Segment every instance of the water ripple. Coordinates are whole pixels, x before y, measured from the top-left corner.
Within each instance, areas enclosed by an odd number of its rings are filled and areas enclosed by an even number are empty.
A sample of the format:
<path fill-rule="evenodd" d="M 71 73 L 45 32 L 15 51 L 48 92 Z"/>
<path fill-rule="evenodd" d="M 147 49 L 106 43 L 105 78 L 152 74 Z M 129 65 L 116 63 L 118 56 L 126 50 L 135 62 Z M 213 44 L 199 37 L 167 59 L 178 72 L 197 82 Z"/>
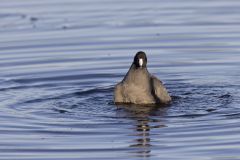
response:
<path fill-rule="evenodd" d="M 55 0 L 39 1 L 29 0 L 25 2 L 16 0 L 9 1 L 3 0 L 0 5 L 0 56 L 0 150 L 0 159 L 26 159 L 30 160 L 43 159 L 138 159 L 206 159 L 219 160 L 240 159 L 239 149 L 239 116 L 240 91 L 239 80 L 240 73 L 239 64 L 240 38 L 239 9 L 240 3 L 234 0 L 190 1 L 181 2 L 176 0 L 170 2 L 153 0 L 147 1 L 123 1 L 115 2 L 108 0 L 100 1 L 67 0 L 59 1 Z M 128 70 L 134 55 L 139 50 L 147 51 L 148 59 L 148 67 L 150 72 L 161 78 L 173 98 L 173 102 L 168 106 L 156 105 L 141 106 L 137 105 L 114 105 L 113 100 L 114 85 L 121 80 Z"/>

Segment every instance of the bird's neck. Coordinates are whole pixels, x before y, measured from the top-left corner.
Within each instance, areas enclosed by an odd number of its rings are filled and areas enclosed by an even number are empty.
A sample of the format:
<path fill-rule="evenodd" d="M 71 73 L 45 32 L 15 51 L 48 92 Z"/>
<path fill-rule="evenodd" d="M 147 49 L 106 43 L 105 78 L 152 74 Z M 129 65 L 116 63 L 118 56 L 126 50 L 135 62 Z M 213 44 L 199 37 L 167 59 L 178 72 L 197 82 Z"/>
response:
<path fill-rule="evenodd" d="M 136 65 L 132 65 L 128 72 L 128 73 L 125 78 L 126 81 L 136 84 L 136 85 L 141 84 L 145 84 L 143 83 L 149 81 L 149 73 L 146 67 L 141 68 L 139 67 L 134 66 Z"/>

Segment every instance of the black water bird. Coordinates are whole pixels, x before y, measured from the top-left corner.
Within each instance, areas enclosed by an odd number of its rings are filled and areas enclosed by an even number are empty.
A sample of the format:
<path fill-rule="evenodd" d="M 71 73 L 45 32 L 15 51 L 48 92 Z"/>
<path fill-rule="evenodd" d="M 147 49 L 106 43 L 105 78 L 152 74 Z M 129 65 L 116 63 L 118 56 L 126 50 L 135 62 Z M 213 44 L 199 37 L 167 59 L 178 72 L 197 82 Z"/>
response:
<path fill-rule="evenodd" d="M 124 103 L 145 104 L 166 104 L 170 102 L 171 102 L 171 98 L 168 93 L 168 92 L 161 81 L 156 77 L 152 75 L 148 72 L 147 65 L 147 57 L 145 53 L 141 51 L 140 51 L 135 55 L 134 60 L 129 70 L 122 81 L 115 86 L 114 93 L 114 102 L 117 103 Z"/>

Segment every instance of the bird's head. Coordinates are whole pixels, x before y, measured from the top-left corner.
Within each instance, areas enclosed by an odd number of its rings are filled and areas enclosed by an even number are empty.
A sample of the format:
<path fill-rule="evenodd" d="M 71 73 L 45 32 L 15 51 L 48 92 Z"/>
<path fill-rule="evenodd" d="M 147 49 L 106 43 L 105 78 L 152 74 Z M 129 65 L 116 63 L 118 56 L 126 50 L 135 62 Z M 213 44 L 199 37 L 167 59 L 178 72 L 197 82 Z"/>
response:
<path fill-rule="evenodd" d="M 135 64 L 136 68 L 146 68 L 147 62 L 147 58 L 146 54 L 142 51 L 138 51 L 140 52 L 137 52 L 134 58 L 134 62 L 133 63 Z"/>

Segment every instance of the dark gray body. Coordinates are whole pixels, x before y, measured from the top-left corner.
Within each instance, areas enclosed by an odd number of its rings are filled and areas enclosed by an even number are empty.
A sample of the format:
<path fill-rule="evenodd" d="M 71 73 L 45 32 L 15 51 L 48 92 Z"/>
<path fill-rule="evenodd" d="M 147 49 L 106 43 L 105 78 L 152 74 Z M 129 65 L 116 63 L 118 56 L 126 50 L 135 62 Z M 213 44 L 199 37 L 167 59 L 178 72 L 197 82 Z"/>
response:
<path fill-rule="evenodd" d="M 168 103 L 172 100 L 168 93 L 166 89 L 160 80 L 153 76 L 149 73 L 146 67 L 144 68 L 137 68 L 133 63 L 127 74 L 122 81 L 115 86 L 114 95 L 114 102 L 117 103 L 128 103 L 141 104 L 145 104 Z"/>

